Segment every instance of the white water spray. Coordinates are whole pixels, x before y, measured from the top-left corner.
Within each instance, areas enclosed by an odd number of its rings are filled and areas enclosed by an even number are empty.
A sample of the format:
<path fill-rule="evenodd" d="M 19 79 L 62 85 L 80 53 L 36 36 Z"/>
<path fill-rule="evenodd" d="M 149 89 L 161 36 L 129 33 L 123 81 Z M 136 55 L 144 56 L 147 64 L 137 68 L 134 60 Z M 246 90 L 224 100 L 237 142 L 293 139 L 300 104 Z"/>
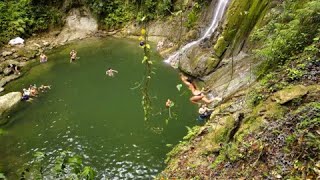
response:
<path fill-rule="evenodd" d="M 212 22 L 210 26 L 205 33 L 201 38 L 195 41 L 189 43 L 184 46 L 176 52 L 167 58 L 164 62 L 171 64 L 174 67 L 176 67 L 178 62 L 178 58 L 189 49 L 195 45 L 200 43 L 203 40 L 207 38 L 210 38 L 215 31 L 218 26 L 219 21 L 222 19 L 224 13 L 228 3 L 228 0 L 218 0 L 218 3 L 214 11 L 214 14 Z"/>

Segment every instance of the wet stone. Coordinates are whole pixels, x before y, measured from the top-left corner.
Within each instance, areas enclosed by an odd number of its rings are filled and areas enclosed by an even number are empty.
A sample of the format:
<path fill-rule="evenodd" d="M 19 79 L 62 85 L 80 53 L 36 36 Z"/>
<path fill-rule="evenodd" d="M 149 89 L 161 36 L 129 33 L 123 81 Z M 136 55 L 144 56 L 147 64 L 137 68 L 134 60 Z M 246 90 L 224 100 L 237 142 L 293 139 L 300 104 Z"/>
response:
<path fill-rule="evenodd" d="M 3 57 L 9 56 L 13 54 L 13 52 L 9 51 L 6 51 L 2 52 L 2 54 Z"/>

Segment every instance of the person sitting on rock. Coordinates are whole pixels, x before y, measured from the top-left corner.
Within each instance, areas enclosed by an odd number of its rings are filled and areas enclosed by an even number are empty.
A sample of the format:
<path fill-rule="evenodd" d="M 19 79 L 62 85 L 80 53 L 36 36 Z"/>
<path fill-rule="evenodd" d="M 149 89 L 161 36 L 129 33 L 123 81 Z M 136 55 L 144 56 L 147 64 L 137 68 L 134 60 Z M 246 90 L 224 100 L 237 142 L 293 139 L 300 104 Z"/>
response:
<path fill-rule="evenodd" d="M 15 64 L 10 64 L 9 63 L 8 68 L 12 69 L 10 70 L 14 72 L 14 74 L 16 74 L 20 75 L 19 67 Z"/>
<path fill-rule="evenodd" d="M 206 104 L 203 104 L 199 109 L 198 111 L 199 115 L 199 119 L 203 120 L 209 118 L 213 111 L 213 109 L 209 109 Z"/>
<path fill-rule="evenodd" d="M 42 63 L 47 62 L 48 58 L 47 57 L 44 53 L 41 53 L 40 58 L 40 63 Z"/>
<path fill-rule="evenodd" d="M 192 91 L 193 96 L 190 99 L 191 102 L 197 104 L 199 104 L 200 101 L 202 101 L 207 104 L 213 103 L 212 102 L 216 99 L 212 98 L 213 99 L 208 99 L 204 93 L 204 88 L 201 89 L 203 90 L 199 90 L 195 89 L 196 90 Z"/>

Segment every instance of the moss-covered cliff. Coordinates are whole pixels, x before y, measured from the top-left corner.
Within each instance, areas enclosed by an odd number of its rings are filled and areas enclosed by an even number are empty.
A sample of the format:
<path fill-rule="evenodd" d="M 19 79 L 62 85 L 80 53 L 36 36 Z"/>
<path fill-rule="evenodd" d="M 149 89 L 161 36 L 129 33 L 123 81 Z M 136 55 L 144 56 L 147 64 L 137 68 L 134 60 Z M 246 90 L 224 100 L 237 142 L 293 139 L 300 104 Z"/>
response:
<path fill-rule="evenodd" d="M 320 88 L 319 84 L 320 80 L 320 0 L 307 1 L 300 1 L 283 1 L 267 11 L 263 10 L 262 6 L 256 9 L 260 13 L 252 12 L 259 19 L 261 15 L 266 14 L 262 20 L 262 22 L 250 36 L 250 45 L 257 56 L 254 56 L 259 65 L 253 68 L 259 78 L 257 82 L 250 87 L 241 90 L 225 99 L 223 103 L 217 106 L 206 124 L 190 130 L 185 139 L 169 153 L 167 158 L 168 166 L 159 176 L 159 178 L 196 179 L 314 179 L 320 178 Z M 237 10 L 231 8 L 236 5 L 241 7 L 240 2 L 233 1 L 226 18 L 223 32 L 215 47 L 219 50 L 221 46 L 220 56 L 225 52 L 232 51 L 243 45 L 243 37 L 251 32 L 245 27 L 238 27 L 233 24 L 228 24 L 228 18 L 233 17 Z M 209 78 L 206 85 L 210 88 L 213 83 Z M 226 31 L 227 27 L 236 28 L 236 31 Z M 222 41 L 221 37 L 227 37 L 228 41 Z M 254 24 L 249 23 L 250 28 L 254 28 Z M 247 14 L 251 11 L 246 6 Z M 221 81 L 216 77 L 214 81 Z"/>
<path fill-rule="evenodd" d="M 244 0 L 246 1 L 233 0 L 230 5 L 227 11 L 226 15 L 226 19 L 223 24 L 223 29 L 214 47 L 215 52 L 218 57 L 222 57 L 227 50 L 230 50 L 226 56 L 237 54 L 243 47 L 245 42 L 246 42 L 249 35 L 254 27 L 261 17 L 263 17 L 267 8 L 267 7 L 271 0 Z"/>

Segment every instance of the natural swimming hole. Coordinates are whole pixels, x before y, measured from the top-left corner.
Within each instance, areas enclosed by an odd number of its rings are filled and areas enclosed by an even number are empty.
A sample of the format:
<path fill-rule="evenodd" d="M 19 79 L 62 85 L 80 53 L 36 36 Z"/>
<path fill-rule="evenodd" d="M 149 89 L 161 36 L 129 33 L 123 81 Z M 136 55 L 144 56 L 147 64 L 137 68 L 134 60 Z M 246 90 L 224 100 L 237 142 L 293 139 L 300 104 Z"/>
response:
<path fill-rule="evenodd" d="M 152 102 L 152 117 L 145 122 L 142 104 L 142 94 L 140 84 L 144 76 L 144 66 L 141 62 L 143 58 L 143 51 L 139 46 L 139 41 L 113 38 L 101 39 L 92 38 L 67 45 L 48 52 L 48 62 L 35 66 L 21 78 L 7 85 L 6 89 L 10 91 L 20 91 L 31 84 L 42 85 L 51 85 L 51 90 L 40 94 L 30 102 L 22 102 L 7 118 L 11 121 L 2 128 L 8 133 L 0 137 L 0 167 L 13 178 L 18 176 L 17 170 L 26 163 L 32 161 L 36 152 L 44 152 L 48 157 L 44 163 L 48 166 L 55 158 L 60 153 L 67 150 L 73 152 L 81 157 L 83 164 L 93 167 L 97 172 L 97 179 L 107 178 L 118 179 L 150 179 L 163 170 L 165 156 L 171 149 L 168 144 L 176 145 L 187 132 L 186 126 L 196 125 L 197 107 L 189 102 L 190 93 L 184 85 L 179 92 L 177 85 L 181 83 L 176 71 L 162 62 L 161 57 L 156 54 L 155 49 L 152 53 L 153 69 L 149 91 Z M 74 63 L 69 63 L 69 52 L 75 48 L 80 58 Z M 168 109 L 164 106 L 169 97 L 175 104 L 171 110 L 172 116 L 170 119 Z M 106 76 L 105 72 L 109 67 L 118 71 L 114 77 Z"/>

